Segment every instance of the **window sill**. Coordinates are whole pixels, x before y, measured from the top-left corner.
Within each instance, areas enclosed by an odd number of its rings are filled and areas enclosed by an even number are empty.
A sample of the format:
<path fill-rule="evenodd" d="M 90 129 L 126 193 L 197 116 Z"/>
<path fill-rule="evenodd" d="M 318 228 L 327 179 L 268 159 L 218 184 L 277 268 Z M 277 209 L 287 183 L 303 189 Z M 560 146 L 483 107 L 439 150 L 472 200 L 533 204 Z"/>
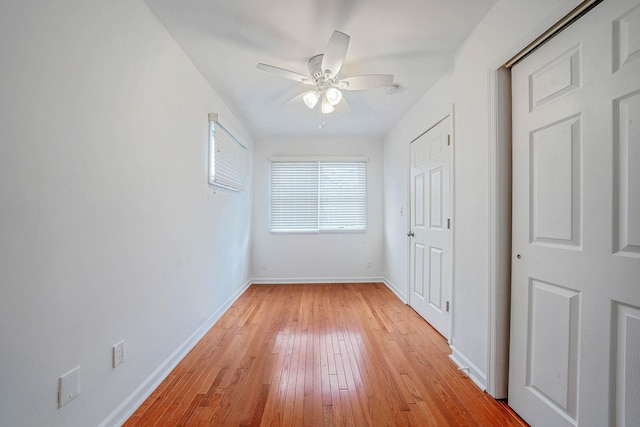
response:
<path fill-rule="evenodd" d="M 366 234 L 368 230 L 364 229 L 352 230 L 347 229 L 343 230 L 270 230 L 271 234 L 278 235 L 289 235 L 312 234 L 316 235 L 331 234 Z"/>

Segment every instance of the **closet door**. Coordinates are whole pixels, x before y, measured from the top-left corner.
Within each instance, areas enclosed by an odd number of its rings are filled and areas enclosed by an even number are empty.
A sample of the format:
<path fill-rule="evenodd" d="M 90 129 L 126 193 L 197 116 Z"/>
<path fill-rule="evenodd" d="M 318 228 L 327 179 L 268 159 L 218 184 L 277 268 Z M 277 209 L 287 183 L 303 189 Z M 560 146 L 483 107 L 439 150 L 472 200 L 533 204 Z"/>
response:
<path fill-rule="evenodd" d="M 513 147 L 513 248 L 509 404 L 527 421 L 535 426 L 640 426 L 640 223 L 640 3 L 636 0 L 606 0 L 512 69 Z"/>

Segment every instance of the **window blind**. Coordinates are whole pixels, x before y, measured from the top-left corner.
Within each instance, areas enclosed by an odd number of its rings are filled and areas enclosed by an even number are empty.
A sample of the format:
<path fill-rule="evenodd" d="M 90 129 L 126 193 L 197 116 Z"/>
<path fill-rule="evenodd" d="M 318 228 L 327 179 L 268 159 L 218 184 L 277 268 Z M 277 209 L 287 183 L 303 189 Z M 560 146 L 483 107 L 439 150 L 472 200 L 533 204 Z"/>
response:
<path fill-rule="evenodd" d="M 210 130 L 210 148 L 209 171 L 209 183 L 234 190 L 241 191 L 245 189 L 246 166 L 247 148 L 241 143 L 226 129 L 218 122 L 216 114 L 210 114 L 209 118 Z"/>
<path fill-rule="evenodd" d="M 366 231 L 366 161 L 311 161 L 271 161 L 271 230 L 278 232 L 292 232 L 353 231 Z"/>

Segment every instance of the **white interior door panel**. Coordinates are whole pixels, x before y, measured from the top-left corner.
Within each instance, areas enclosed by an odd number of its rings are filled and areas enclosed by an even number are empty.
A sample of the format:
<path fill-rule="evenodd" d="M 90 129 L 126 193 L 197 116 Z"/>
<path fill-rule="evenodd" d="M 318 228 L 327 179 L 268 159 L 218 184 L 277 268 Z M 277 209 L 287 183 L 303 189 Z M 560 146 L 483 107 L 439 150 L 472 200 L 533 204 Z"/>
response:
<path fill-rule="evenodd" d="M 636 0 L 606 0 L 512 68 L 513 153 L 513 245 L 509 403 L 525 420 L 535 426 L 640 426 L 640 247 L 640 3 Z"/>
<path fill-rule="evenodd" d="M 451 211 L 450 205 L 451 199 L 450 165 L 451 159 L 450 119 L 446 118 L 417 139 L 411 145 L 411 230 L 410 293 L 410 305 L 445 337 L 449 339 L 450 319 L 450 304 L 452 269 L 452 239 L 450 215 Z"/>

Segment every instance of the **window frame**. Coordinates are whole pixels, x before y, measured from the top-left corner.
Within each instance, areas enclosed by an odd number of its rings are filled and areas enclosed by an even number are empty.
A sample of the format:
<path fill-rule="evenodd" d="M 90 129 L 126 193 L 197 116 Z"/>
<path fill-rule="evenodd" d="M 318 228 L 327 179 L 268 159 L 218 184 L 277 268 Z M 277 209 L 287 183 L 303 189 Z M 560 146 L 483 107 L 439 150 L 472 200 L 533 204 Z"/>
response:
<path fill-rule="evenodd" d="M 269 159 L 270 163 L 269 176 L 269 229 L 272 234 L 333 234 L 366 233 L 368 229 L 368 212 L 369 196 L 368 191 L 369 159 L 365 157 L 317 157 L 273 157 Z M 294 228 L 290 229 L 280 228 L 274 229 L 273 218 L 274 206 L 273 195 L 273 163 L 295 163 L 298 162 L 314 162 L 318 164 L 317 198 L 318 202 L 317 209 L 317 219 L 315 224 L 315 228 L 296 229 Z M 320 213 L 322 208 L 320 200 L 322 184 L 320 180 L 320 163 L 363 163 L 364 167 L 362 195 L 364 198 L 362 215 L 363 223 L 361 227 L 331 228 L 324 228 L 320 221 Z"/>
<path fill-rule="evenodd" d="M 228 130 L 218 121 L 218 115 L 215 113 L 209 113 L 209 130 L 208 181 L 210 185 L 238 192 L 245 191 L 246 187 L 247 173 L 247 147 L 243 144 Z M 221 162 L 217 163 L 216 153 L 222 152 L 217 150 L 216 139 L 216 135 L 220 135 L 220 147 L 226 146 L 224 164 L 230 166 L 232 170 L 230 174 L 225 174 L 221 177 L 216 176 L 216 166 L 219 166 Z"/>

